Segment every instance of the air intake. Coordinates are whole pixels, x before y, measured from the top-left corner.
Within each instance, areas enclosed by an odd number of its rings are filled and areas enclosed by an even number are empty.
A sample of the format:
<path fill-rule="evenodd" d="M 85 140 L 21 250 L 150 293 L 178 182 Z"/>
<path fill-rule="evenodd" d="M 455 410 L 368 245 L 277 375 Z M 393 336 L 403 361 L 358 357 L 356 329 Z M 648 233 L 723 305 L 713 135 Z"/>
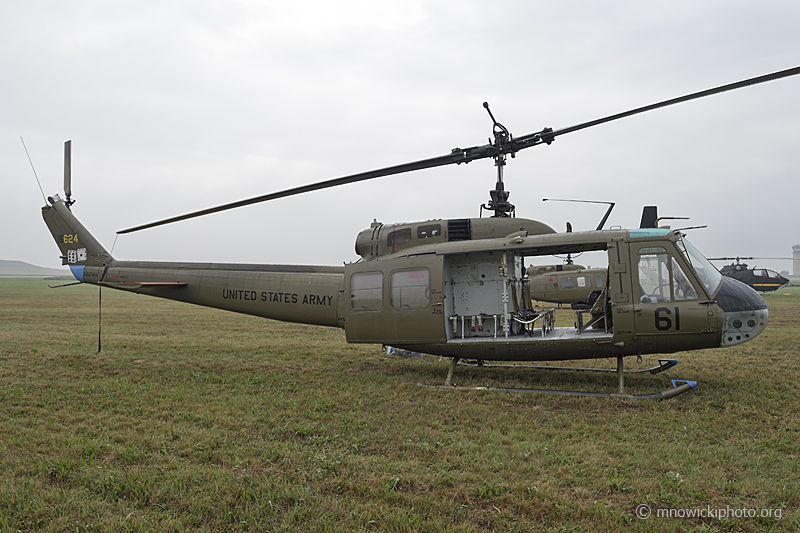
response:
<path fill-rule="evenodd" d="M 448 221 L 448 241 L 458 241 L 471 240 L 471 232 L 470 219 L 453 219 Z"/>

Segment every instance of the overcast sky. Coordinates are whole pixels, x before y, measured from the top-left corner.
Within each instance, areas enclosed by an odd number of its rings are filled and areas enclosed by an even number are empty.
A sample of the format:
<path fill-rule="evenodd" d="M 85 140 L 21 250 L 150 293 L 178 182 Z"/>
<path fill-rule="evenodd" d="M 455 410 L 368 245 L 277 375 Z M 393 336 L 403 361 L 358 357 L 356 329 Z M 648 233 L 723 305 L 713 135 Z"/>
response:
<path fill-rule="evenodd" d="M 63 141 L 72 139 L 74 213 L 118 259 L 260 263 L 337 264 L 355 260 L 354 237 L 374 219 L 387 223 L 477 216 L 496 179 L 492 160 L 426 170 L 260 204 L 115 238 L 117 230 L 228 202 L 363 171 L 446 154 L 453 148 L 487 143 L 493 126 L 481 103 L 488 100 L 496 118 L 518 137 L 548 127 L 558 129 L 670 98 L 800 65 L 800 1 L 676 0 L 658 3 L 635 1 L 339 1 L 31 1 L 0 4 L 1 139 L 3 258 L 49 267 L 60 266 L 59 253 L 40 216 L 43 199 L 20 140 L 23 136 L 46 196 L 62 192 Z M 568 220 L 577 230 L 594 228 L 604 212 L 604 206 L 542 202 L 544 197 L 616 201 L 608 226 L 638 227 L 642 205 L 658 205 L 660 216 L 688 216 L 674 226 L 709 225 L 688 234 L 705 256 L 791 256 L 791 246 L 800 242 L 797 204 L 800 197 L 800 75 L 683 104 L 561 136 L 553 143 L 522 151 L 506 166 L 506 185 L 520 217 L 542 220 L 562 232 Z M 791 261 L 750 261 L 779 270 L 791 268 Z"/>

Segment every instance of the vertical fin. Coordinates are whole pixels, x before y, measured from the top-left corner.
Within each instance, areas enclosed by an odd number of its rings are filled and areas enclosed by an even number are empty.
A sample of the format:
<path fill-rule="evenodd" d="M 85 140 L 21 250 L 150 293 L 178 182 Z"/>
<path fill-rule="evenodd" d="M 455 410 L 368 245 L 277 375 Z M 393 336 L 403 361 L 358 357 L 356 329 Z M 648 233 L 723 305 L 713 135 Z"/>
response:
<path fill-rule="evenodd" d="M 77 219 L 72 213 L 65 202 L 57 196 L 48 198 L 51 205 L 42 207 L 42 215 L 61 253 L 62 264 L 68 265 L 77 279 L 83 282 L 83 271 L 85 267 L 101 267 L 106 265 L 114 259 L 95 238 Z"/>

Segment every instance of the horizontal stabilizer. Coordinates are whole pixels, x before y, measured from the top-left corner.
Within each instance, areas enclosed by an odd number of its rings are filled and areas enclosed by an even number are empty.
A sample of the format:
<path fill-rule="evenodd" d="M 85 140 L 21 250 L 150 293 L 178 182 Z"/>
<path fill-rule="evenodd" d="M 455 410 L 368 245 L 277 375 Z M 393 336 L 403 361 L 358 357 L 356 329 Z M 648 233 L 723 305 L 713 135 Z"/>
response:
<path fill-rule="evenodd" d="M 127 289 L 136 289 L 144 287 L 173 287 L 175 288 L 184 287 L 188 284 L 185 282 L 110 282 L 102 281 L 98 284 L 114 288 Z"/>

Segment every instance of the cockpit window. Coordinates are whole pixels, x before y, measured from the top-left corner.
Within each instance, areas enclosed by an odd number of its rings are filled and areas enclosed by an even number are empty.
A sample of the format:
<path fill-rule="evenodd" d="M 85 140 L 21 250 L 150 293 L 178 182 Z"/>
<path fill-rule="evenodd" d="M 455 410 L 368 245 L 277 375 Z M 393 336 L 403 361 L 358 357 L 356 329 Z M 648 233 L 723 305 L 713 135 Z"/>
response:
<path fill-rule="evenodd" d="M 674 257 L 671 258 L 673 278 L 673 291 L 675 300 L 691 300 L 699 298 L 697 292 L 692 286 L 691 283 Z"/>
<path fill-rule="evenodd" d="M 638 272 L 640 288 L 640 303 L 666 302 L 671 301 L 670 280 L 668 261 L 669 257 L 664 248 L 658 247 L 640 249 L 638 263 Z"/>
<path fill-rule="evenodd" d="M 656 303 L 698 299 L 698 294 L 676 259 L 668 254 L 665 248 L 661 247 L 640 248 L 638 262 L 638 274 L 640 289 L 640 303 Z"/>
<path fill-rule="evenodd" d="M 710 294 L 714 293 L 722 281 L 722 274 L 685 238 L 678 239 L 678 247 L 683 250 L 687 261 L 693 267 L 699 278 Z"/>

